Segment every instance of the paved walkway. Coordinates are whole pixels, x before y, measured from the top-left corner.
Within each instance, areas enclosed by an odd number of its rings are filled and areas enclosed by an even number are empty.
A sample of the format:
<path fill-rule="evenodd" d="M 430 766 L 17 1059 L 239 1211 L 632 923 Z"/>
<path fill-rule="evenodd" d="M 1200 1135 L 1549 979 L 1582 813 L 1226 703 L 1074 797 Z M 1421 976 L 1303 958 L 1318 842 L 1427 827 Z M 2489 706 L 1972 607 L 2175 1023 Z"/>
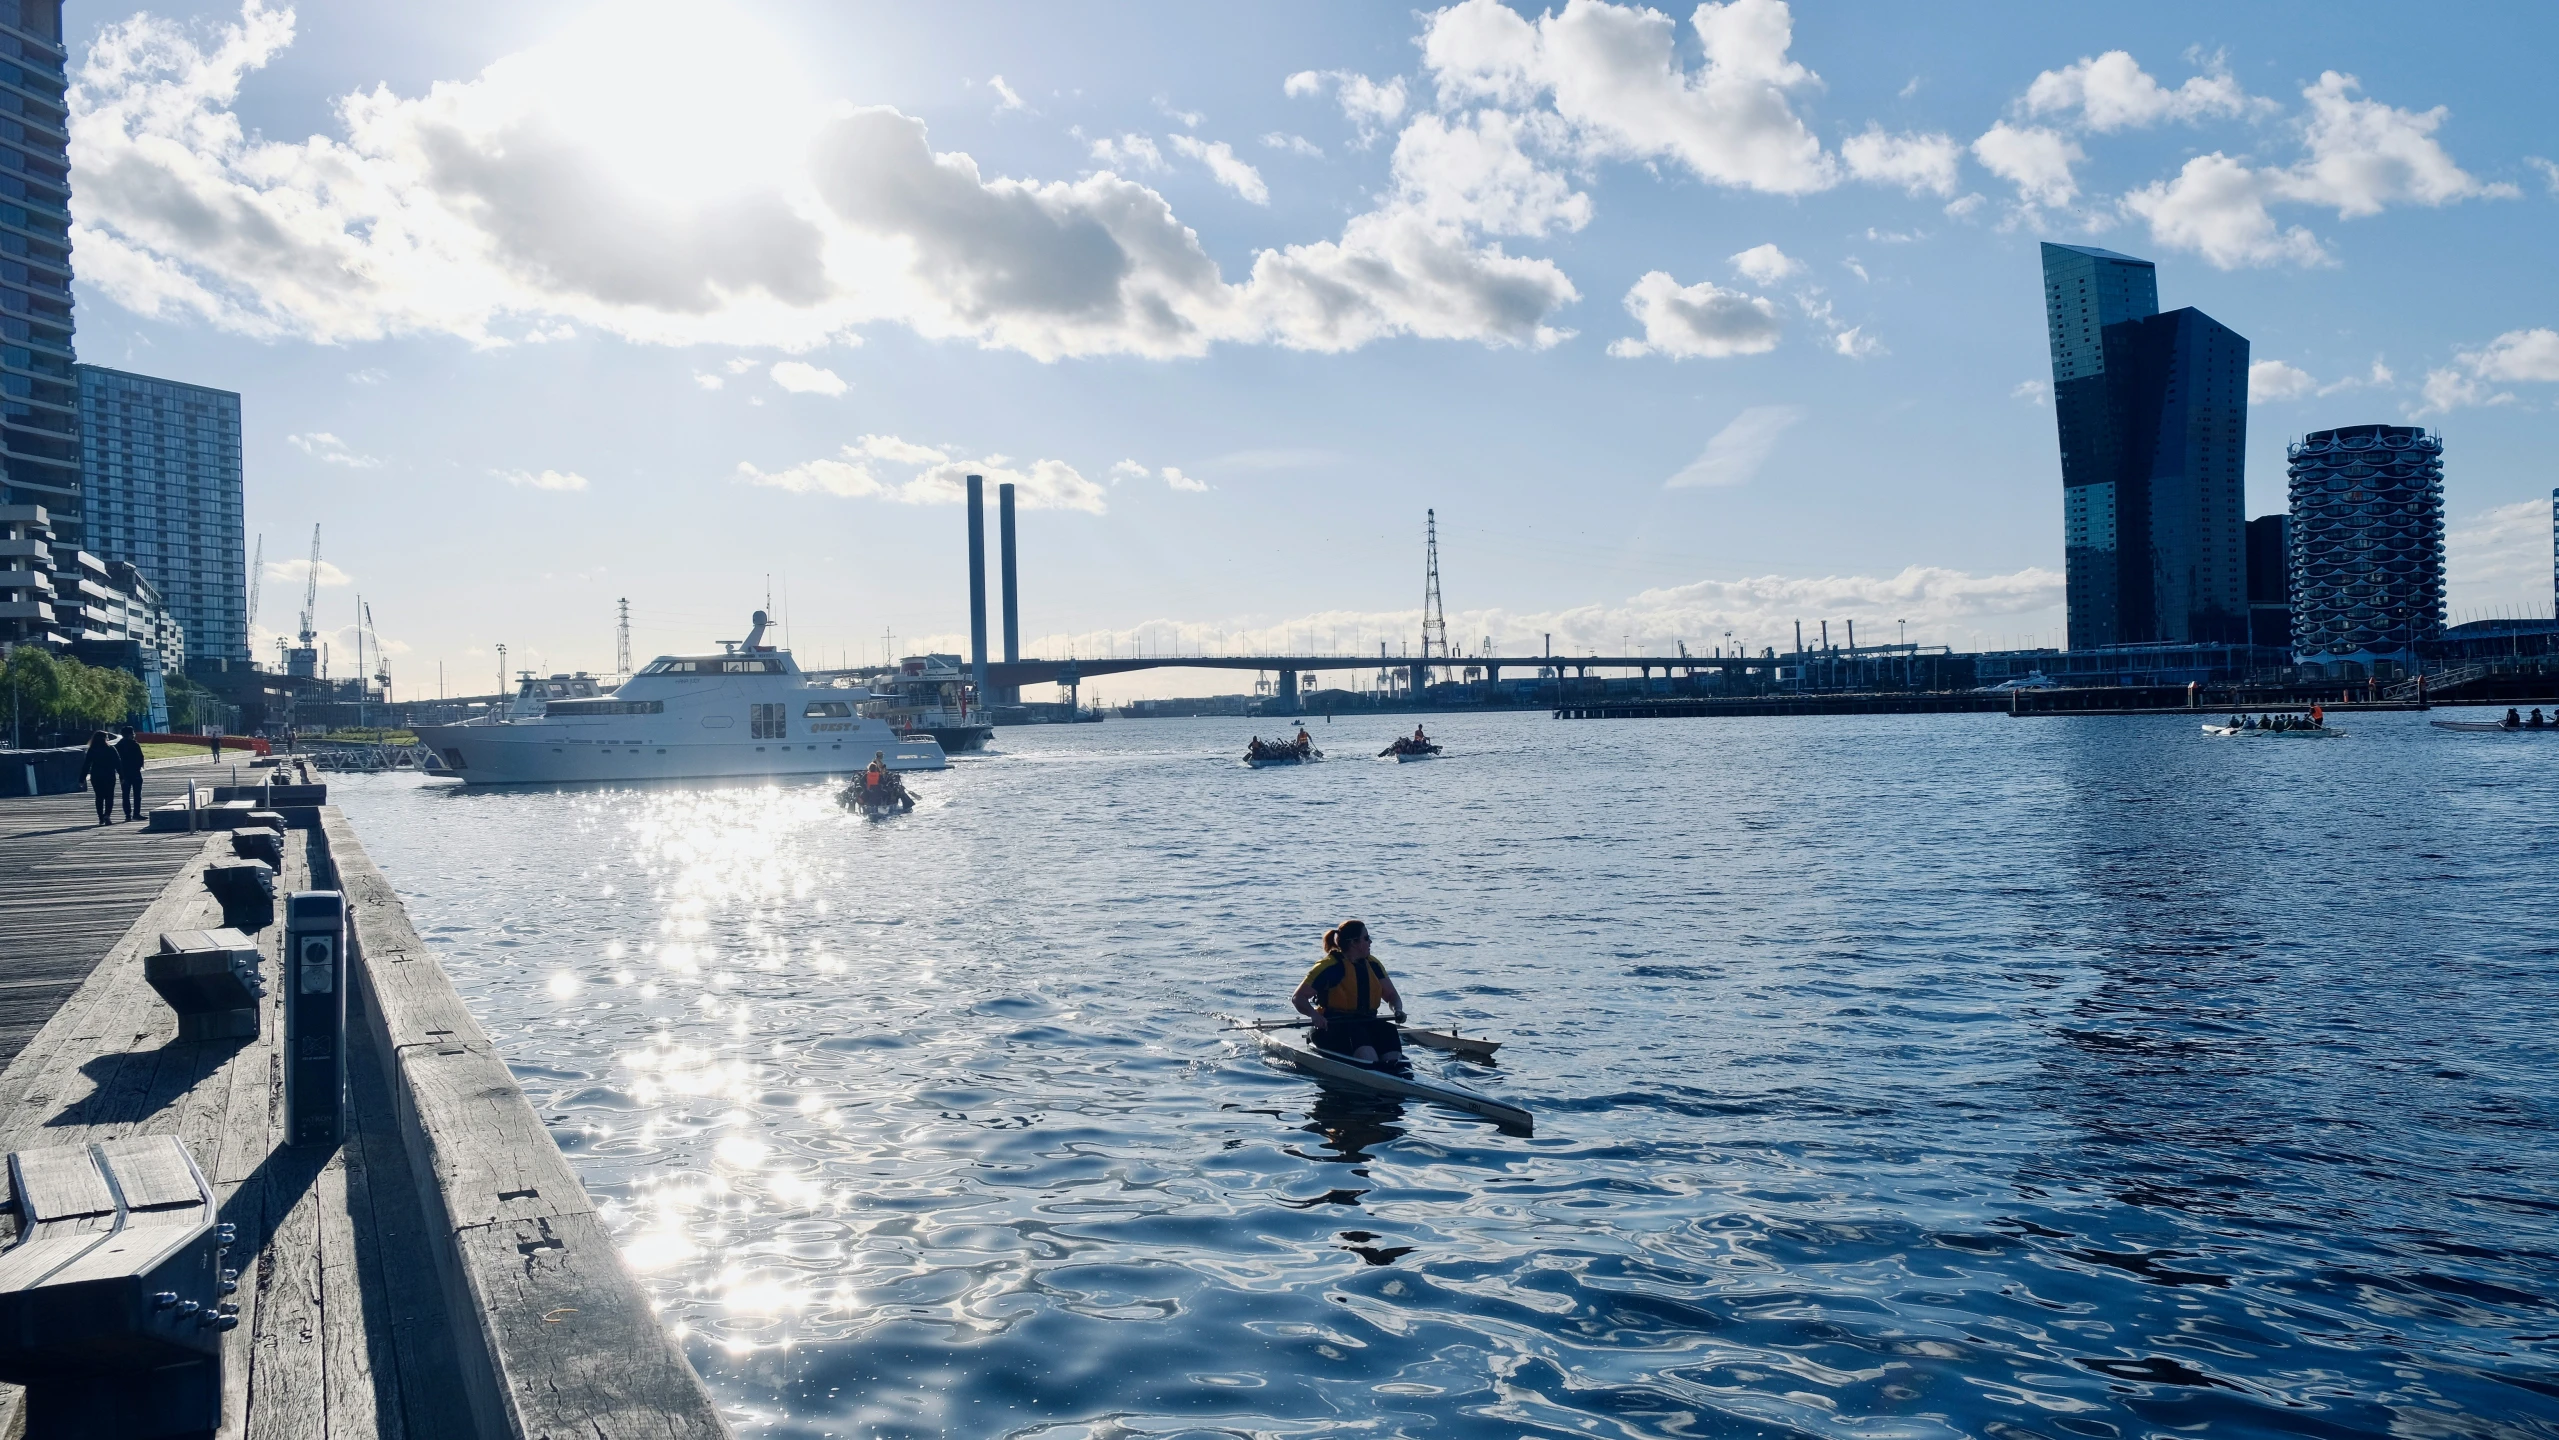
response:
<path fill-rule="evenodd" d="M 177 872 L 203 847 L 204 836 L 181 833 L 148 834 L 140 821 L 98 827 L 90 792 L 0 800 L 0 1067 L 14 1059 Z M 144 780 L 145 808 L 183 795 L 189 779 L 204 785 L 229 782 L 231 766 L 197 763 L 151 767 Z"/>

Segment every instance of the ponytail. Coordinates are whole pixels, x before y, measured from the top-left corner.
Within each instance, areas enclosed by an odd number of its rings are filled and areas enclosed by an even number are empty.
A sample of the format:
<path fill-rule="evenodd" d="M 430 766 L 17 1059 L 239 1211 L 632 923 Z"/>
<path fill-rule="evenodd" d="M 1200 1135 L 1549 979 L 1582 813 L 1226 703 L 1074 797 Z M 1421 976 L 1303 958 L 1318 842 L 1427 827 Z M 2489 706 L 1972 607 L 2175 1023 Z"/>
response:
<path fill-rule="evenodd" d="M 1363 920 L 1353 919 L 1326 931 L 1323 937 L 1323 947 L 1327 955 L 1338 954 L 1350 945 L 1368 937 L 1368 930 Z"/>

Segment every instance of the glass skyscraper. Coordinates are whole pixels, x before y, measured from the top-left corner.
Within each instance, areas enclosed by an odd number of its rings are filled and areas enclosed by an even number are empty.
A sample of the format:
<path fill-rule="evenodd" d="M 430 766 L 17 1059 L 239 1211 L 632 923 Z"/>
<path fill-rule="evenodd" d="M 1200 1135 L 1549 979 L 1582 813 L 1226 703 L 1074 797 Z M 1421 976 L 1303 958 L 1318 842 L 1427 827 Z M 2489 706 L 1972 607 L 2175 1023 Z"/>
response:
<path fill-rule="evenodd" d="M 244 663 L 251 659 L 246 598 L 240 396 L 231 392 L 87 365 L 77 366 L 88 550 L 105 560 L 129 562 L 149 578 L 184 631 L 189 657 Z"/>
<path fill-rule="evenodd" d="M 85 546 L 73 349 L 64 51 L 61 47 L 61 0 L 0 0 L 0 479 L 0 504 L 45 506 L 58 541 Z"/>
<path fill-rule="evenodd" d="M 2068 642 L 2071 649 L 2138 643 L 2246 642 L 2248 629 L 2243 499 L 2248 342 L 2192 307 L 2160 314 L 2153 263 L 2093 247 L 2045 244 L 2041 248 L 2063 483 Z"/>
<path fill-rule="evenodd" d="M 2444 621 L 2445 529 L 2440 437 L 2416 427 L 2369 424 L 2311 433 L 2288 448 L 2294 662 L 2311 674 L 2348 679 L 2411 669 L 2420 646 L 2441 636 Z"/>

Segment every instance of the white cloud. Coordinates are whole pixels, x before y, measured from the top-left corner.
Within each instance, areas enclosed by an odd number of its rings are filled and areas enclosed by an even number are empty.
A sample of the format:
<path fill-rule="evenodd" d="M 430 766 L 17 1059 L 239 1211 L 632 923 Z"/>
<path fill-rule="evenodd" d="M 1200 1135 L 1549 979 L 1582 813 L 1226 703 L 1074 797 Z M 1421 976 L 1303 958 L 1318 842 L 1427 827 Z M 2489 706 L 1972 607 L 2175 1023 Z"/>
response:
<path fill-rule="evenodd" d="M 1267 205 L 1269 197 L 1267 186 L 1255 167 L 1237 157 L 1228 142 L 1204 143 L 1191 135 L 1178 134 L 1170 137 L 1170 142 L 1177 151 L 1205 165 L 1218 183 L 1252 204 Z"/>
<path fill-rule="evenodd" d="M 1862 326 L 1851 326 L 1834 330 L 1832 346 L 1835 353 L 1847 358 L 1864 359 L 1887 353 L 1886 348 L 1878 338 L 1866 334 Z"/>
<path fill-rule="evenodd" d="M 489 473 L 506 480 L 510 485 L 541 490 L 561 492 L 582 491 L 590 487 L 588 480 L 581 474 L 546 469 L 538 472 L 515 470 L 494 470 Z"/>
<path fill-rule="evenodd" d="M 2030 379 L 2019 383 L 2010 390 L 2011 398 L 2025 400 L 2037 406 L 2048 405 L 2051 395 L 2050 382 L 2039 379 Z"/>
<path fill-rule="evenodd" d="M 1304 137 L 1292 133 L 1273 131 L 1262 136 L 1261 141 L 1266 147 L 1306 157 L 1319 159 L 1324 158 L 1325 153 L 1322 148 Z"/>
<path fill-rule="evenodd" d="M 1975 140 L 1971 148 L 1976 158 L 1987 170 L 2016 186 L 2021 203 L 2029 206 L 2056 207 L 2069 204 L 2078 193 L 2071 166 L 2086 157 L 2076 144 L 2054 130 L 2041 127 L 2014 127 L 2001 120 Z"/>
<path fill-rule="evenodd" d="M 378 385 L 388 378 L 388 372 L 377 367 L 367 367 L 355 371 L 349 372 L 346 377 L 350 383 L 368 386 Z"/>
<path fill-rule="evenodd" d="M 864 435 L 832 457 L 820 458 L 771 473 L 743 461 L 733 475 L 741 483 L 800 493 L 883 500 L 908 504 L 954 504 L 965 500 L 965 476 L 980 474 L 989 487 L 1012 483 L 1023 506 L 1033 509 L 1077 509 L 1100 515 L 1106 510 L 1106 490 L 1060 460 L 1041 459 L 1019 470 L 1008 456 L 994 455 L 966 462 L 947 449 L 914 443 L 895 436 Z"/>
<path fill-rule="evenodd" d="M 2445 535 L 2449 609 L 2482 610 L 2509 615 L 2550 613 L 2552 502 L 2537 498 L 2490 508 L 2449 524 Z"/>
<path fill-rule="evenodd" d="M 264 563 L 266 578 L 287 587 L 302 585 L 311 572 L 311 561 L 302 557 Z M 332 562 L 324 559 L 319 562 L 318 583 L 321 587 L 339 587 L 351 584 L 351 576 Z"/>
<path fill-rule="evenodd" d="M 1289 75 L 1283 83 L 1283 93 L 1294 98 L 1318 96 L 1331 87 L 1346 118 L 1353 124 L 1359 146 L 1369 145 L 1404 113 L 1408 101 L 1403 77 L 1391 77 L 1382 84 L 1356 72 L 1334 70 L 1330 71 L 1302 71 Z"/>
<path fill-rule="evenodd" d="M 2257 404 L 2298 399 L 2313 394 L 2317 383 L 2309 373 L 2280 360 L 2266 360 L 2252 363 L 2248 371 L 2248 403 Z"/>
<path fill-rule="evenodd" d="M 1673 19 L 1652 9 L 1578 0 L 1530 21 L 1495 0 L 1463 0 L 1430 16 L 1422 44 L 1443 105 L 1484 101 L 1519 110 L 1549 98 L 1584 158 L 1672 159 L 1711 183 L 1778 194 L 1802 194 L 1837 183 L 1839 167 L 1791 108 L 1790 94 L 1819 85 L 1818 76 L 1791 59 L 1791 13 L 1782 0 L 1744 0 L 1699 6 L 1691 15 L 1705 63 L 1693 72 L 1680 61 Z"/>
<path fill-rule="evenodd" d="M 1697 458 L 1665 482 L 1665 488 L 1725 487 L 1744 484 L 1755 476 L 1772 453 L 1779 438 L 1808 413 L 1803 407 L 1789 405 L 1751 406 L 1715 435 Z"/>
<path fill-rule="evenodd" d="M 1666 272 L 1652 271 L 1640 278 L 1624 297 L 1624 307 L 1643 325 L 1643 339 L 1622 338 L 1608 346 L 1608 353 L 1625 359 L 1660 354 L 1674 359 L 1713 358 L 1764 353 L 1777 346 L 1782 327 L 1776 306 L 1766 298 L 1721 288 L 1707 280 L 1684 288 Z"/>
<path fill-rule="evenodd" d="M 1959 187 L 1959 165 L 1963 147 L 1945 134 L 1889 134 L 1876 125 L 1841 143 L 1841 157 L 1850 175 L 1860 180 L 1901 187 L 1912 195 L 1929 194 L 1952 198 Z"/>
<path fill-rule="evenodd" d="M 751 356 L 736 356 L 725 362 L 724 369 L 731 375 L 741 375 L 753 369 L 758 362 Z"/>
<path fill-rule="evenodd" d="M 378 468 L 383 463 L 380 459 L 354 452 L 335 435 L 326 431 L 287 435 L 287 439 L 292 445 L 324 463 L 359 469 Z"/>
<path fill-rule="evenodd" d="M 1162 171 L 1168 167 L 1152 137 L 1140 134 L 1126 134 L 1117 138 L 1103 137 L 1092 141 L 1089 150 L 1092 158 L 1106 166 L 1133 170 Z"/>
<path fill-rule="evenodd" d="M 1788 256 L 1771 241 L 1728 257 L 1736 272 L 1757 284 L 1767 286 L 1798 273 L 1804 268 L 1800 262 Z"/>
<path fill-rule="evenodd" d="M 1468 229 L 1391 203 L 1349 222 L 1337 239 L 1261 252 L 1248 278 L 1232 284 L 1159 193 L 1111 173 L 1068 182 L 988 177 L 968 154 L 933 152 L 921 122 L 888 108 L 829 107 L 792 76 L 790 46 L 741 14 L 706 29 L 672 0 L 645 0 L 591 12 L 548 41 L 409 98 L 380 87 L 341 99 L 335 134 L 269 141 L 243 125 L 235 109 L 244 80 L 292 43 L 291 14 L 246 0 L 236 24 L 200 30 L 145 14 L 107 26 L 89 49 L 74 87 L 73 152 L 82 180 L 77 238 L 84 280 L 121 305 L 156 318 L 198 317 L 239 333 L 340 343 L 404 334 L 446 334 L 488 346 L 594 330 L 647 343 L 753 346 L 795 351 L 854 341 L 875 322 L 1048 360 L 1085 355 L 1196 356 L 1221 343 L 1336 350 L 1399 334 L 1538 346 L 1562 338 L 1552 316 L 1579 296 L 1556 265 L 1478 244 Z"/>
<path fill-rule="evenodd" d="M 708 391 L 716 391 L 724 388 L 725 378 L 717 374 L 696 371 L 692 376 L 694 383 L 699 387 Z"/>
<path fill-rule="evenodd" d="M 2511 393 L 2494 391 L 2473 377 L 2449 368 L 2437 368 L 2429 371 L 2421 387 L 2423 403 L 2415 413 L 2421 416 L 2460 408 L 2510 403 L 2515 399 Z"/>
<path fill-rule="evenodd" d="M 2331 70 L 2302 92 L 2309 105 L 2303 124 L 2305 157 L 2288 168 L 2256 167 L 2217 151 L 2188 160 L 2177 176 L 2126 195 L 2124 210 L 2147 221 L 2156 244 L 2193 251 L 2220 268 L 2287 263 L 2315 266 L 2331 258 L 2318 238 L 2302 226 L 2283 227 L 2269 208 L 2276 203 L 2295 203 L 2333 209 L 2341 220 L 2373 216 L 2392 204 L 2446 205 L 2468 198 L 2509 198 L 2517 193 L 2511 185 L 2485 184 L 2461 169 L 2433 136 L 2449 113 L 2442 107 L 2419 113 L 2356 97 L 2357 79 Z"/>
<path fill-rule="evenodd" d="M 2192 121 L 2240 116 L 2253 108 L 2272 108 L 2271 102 L 2251 100 L 2232 77 L 2217 66 L 2170 91 L 2144 71 L 2127 51 L 2113 50 L 2094 58 L 2084 58 L 2058 71 L 2043 71 L 2030 85 L 2021 104 L 2026 113 L 2036 115 L 2078 113 L 2081 124 L 2092 130 L 2103 132 L 2154 125 L 2164 120 Z"/>
<path fill-rule="evenodd" d="M 1110 473 L 1111 484 L 1116 486 L 1126 480 L 1144 480 L 1152 476 L 1161 478 L 1169 488 L 1178 492 L 1204 492 L 1210 487 L 1204 482 L 1188 475 L 1176 467 L 1168 466 L 1153 472 L 1146 466 L 1132 460 L 1122 460 L 1112 465 Z"/>
<path fill-rule="evenodd" d="M 2505 332 L 2478 351 L 2460 353 L 2459 360 L 2481 378 L 2498 381 L 2559 382 L 2559 330 L 2541 327 Z"/>
<path fill-rule="evenodd" d="M 998 74 L 991 77 L 987 83 L 995 91 L 999 98 L 998 112 L 1027 110 L 1026 101 Z"/>
<path fill-rule="evenodd" d="M 2536 156 L 2526 157 L 2526 163 L 2539 172 L 2553 196 L 2559 196 L 2559 164 L 2547 158 Z"/>
<path fill-rule="evenodd" d="M 2537 327 L 2505 332 L 2477 350 L 2456 352 L 2456 367 L 2431 369 L 2421 387 L 2425 403 L 2418 414 L 2436 413 L 2458 408 L 2513 403 L 2515 395 L 2493 388 L 2498 383 L 2559 382 L 2559 330 Z"/>
<path fill-rule="evenodd" d="M 2273 172 L 2255 170 L 2219 152 L 2191 158 L 2173 180 L 2153 184 L 2123 197 L 2126 211 L 2147 221 L 2154 243 L 2195 253 L 2220 268 L 2289 263 L 2318 266 L 2330 258 L 2316 237 L 2305 227 L 2282 228 L 2267 206 Z"/>
<path fill-rule="evenodd" d="M 1538 163 L 1526 152 L 1539 127 L 1537 119 L 1486 108 L 1469 116 L 1419 115 L 1398 138 L 1392 164 L 1399 204 L 1437 223 L 1469 227 L 1496 234 L 1541 236 L 1553 229 L 1577 232 L 1590 221 L 1593 205 L 1586 194 L 1575 192 L 1563 175 Z"/>
<path fill-rule="evenodd" d="M 772 381 L 782 389 L 796 393 L 817 394 L 833 397 L 845 394 L 850 385 L 831 370 L 796 361 L 783 361 L 772 366 L 769 373 Z"/>

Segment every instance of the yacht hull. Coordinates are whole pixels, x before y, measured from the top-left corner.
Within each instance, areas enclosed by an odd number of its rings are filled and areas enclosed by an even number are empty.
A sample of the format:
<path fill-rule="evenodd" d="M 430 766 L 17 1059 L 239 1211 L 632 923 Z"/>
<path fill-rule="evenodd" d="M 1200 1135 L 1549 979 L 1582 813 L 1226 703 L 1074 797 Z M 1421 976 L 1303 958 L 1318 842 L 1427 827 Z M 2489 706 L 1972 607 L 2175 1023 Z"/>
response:
<path fill-rule="evenodd" d="M 867 722 L 864 733 L 770 740 L 666 740 L 603 734 L 600 727 L 552 720 L 517 723 L 420 727 L 419 740 L 434 749 L 442 772 L 471 786 L 522 785 L 659 780 L 817 777 L 850 774 L 866 766 L 875 752 L 885 752 L 888 768 L 901 771 L 944 769 L 949 764 L 940 746 L 928 736 L 901 737 L 877 722 Z"/>

